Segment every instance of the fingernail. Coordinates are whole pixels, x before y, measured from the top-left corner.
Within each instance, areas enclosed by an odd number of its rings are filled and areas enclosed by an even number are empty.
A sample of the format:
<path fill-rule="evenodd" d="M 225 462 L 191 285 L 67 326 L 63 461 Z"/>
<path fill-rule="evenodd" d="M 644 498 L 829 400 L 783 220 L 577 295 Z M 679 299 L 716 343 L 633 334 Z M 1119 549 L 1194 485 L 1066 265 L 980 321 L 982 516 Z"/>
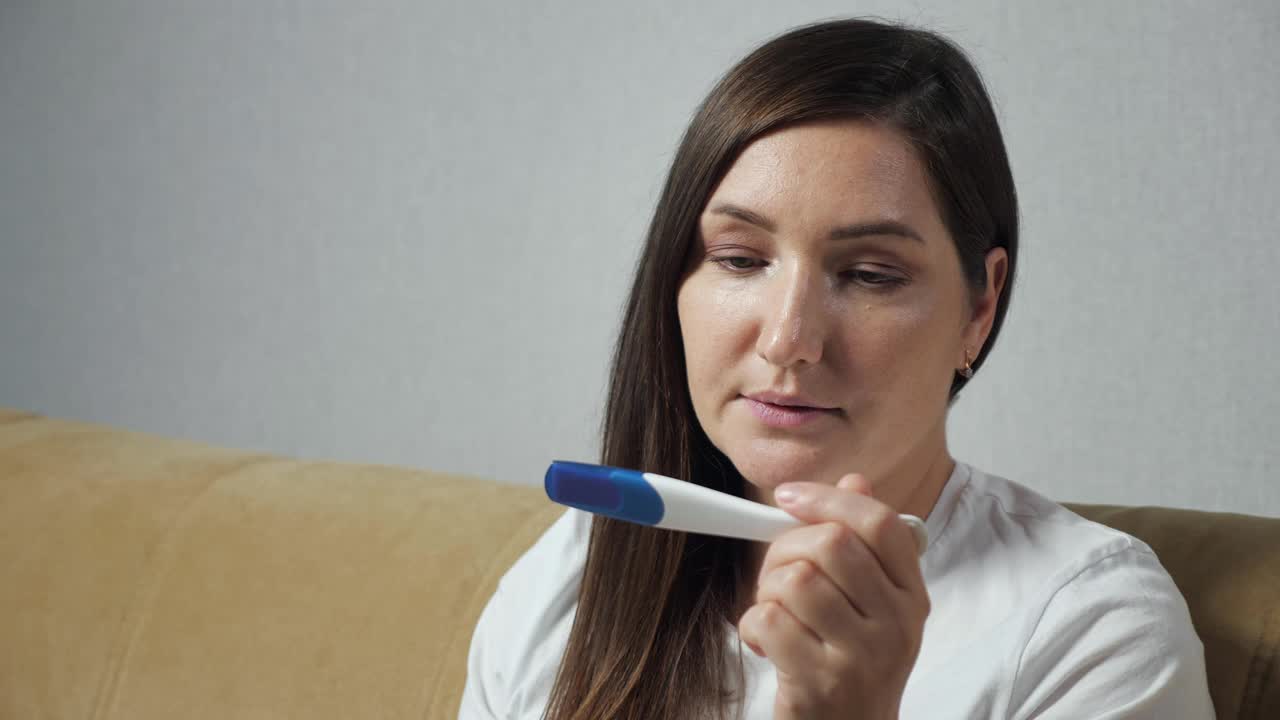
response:
<path fill-rule="evenodd" d="M 775 489 L 775 498 L 779 503 L 792 504 L 799 502 L 801 498 L 800 493 L 795 487 L 788 484 L 784 484 Z"/>

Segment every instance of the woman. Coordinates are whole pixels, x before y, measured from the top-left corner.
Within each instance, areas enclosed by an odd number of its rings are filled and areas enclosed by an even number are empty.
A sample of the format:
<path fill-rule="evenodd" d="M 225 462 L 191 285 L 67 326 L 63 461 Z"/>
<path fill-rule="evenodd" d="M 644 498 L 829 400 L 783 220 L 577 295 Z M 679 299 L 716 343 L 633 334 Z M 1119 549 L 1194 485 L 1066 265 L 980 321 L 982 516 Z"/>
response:
<path fill-rule="evenodd" d="M 781 507 L 809 523 L 764 545 L 646 528 L 568 511 L 505 576 L 474 631 L 462 718 L 765 718 L 1212 717 L 1201 650 L 1182 598 L 1148 547 L 1130 537 L 1084 520 L 1027 489 L 952 460 L 944 436 L 947 408 L 990 351 L 1008 307 L 1018 250 L 1015 190 L 995 115 L 978 75 L 959 48 L 928 31 L 851 19 L 799 28 L 765 44 L 734 67 L 704 101 L 683 138 L 649 230 L 617 345 L 604 427 L 602 463 L 666 474 Z M 899 512 L 925 517 L 931 543 L 919 559 Z"/>

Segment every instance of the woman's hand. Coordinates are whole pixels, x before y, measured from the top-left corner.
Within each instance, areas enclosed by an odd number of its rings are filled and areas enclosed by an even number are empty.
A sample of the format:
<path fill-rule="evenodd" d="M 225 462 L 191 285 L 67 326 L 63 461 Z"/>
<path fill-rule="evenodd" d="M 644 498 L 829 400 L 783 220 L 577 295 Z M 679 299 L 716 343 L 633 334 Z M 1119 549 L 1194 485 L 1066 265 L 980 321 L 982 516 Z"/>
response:
<path fill-rule="evenodd" d="M 896 719 L 902 694 L 919 650 L 925 621 L 930 608 L 912 532 L 892 508 L 872 498 L 869 483 L 859 475 L 847 475 L 834 487 L 816 483 L 789 483 L 775 495 L 782 509 L 811 524 L 786 532 L 770 545 L 762 564 L 755 601 L 737 624 L 742 641 L 757 653 L 769 658 L 777 670 L 778 687 L 774 711 L 775 720 L 833 718 Z"/>

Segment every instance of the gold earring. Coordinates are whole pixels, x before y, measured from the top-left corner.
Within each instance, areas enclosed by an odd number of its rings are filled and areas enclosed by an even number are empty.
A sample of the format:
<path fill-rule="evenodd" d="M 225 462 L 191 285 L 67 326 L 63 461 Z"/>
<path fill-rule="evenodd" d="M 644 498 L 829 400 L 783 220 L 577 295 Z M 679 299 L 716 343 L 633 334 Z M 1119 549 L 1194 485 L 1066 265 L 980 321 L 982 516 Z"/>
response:
<path fill-rule="evenodd" d="M 965 352 L 965 367 L 958 372 L 963 377 L 967 379 L 971 378 L 974 374 L 969 355 L 969 351 L 966 347 Z"/>

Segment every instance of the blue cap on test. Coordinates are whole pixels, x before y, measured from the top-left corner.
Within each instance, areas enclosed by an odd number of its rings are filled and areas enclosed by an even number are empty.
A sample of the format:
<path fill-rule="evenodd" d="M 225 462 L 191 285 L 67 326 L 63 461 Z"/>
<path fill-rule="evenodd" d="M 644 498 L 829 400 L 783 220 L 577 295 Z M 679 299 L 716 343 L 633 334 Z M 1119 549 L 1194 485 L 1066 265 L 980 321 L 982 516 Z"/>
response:
<path fill-rule="evenodd" d="M 607 466 L 567 461 L 553 461 L 546 472 L 544 486 L 548 497 L 555 502 L 589 512 L 627 521 L 651 525 L 661 521 L 665 511 L 663 502 L 657 490 L 644 479 L 642 472 Z"/>

